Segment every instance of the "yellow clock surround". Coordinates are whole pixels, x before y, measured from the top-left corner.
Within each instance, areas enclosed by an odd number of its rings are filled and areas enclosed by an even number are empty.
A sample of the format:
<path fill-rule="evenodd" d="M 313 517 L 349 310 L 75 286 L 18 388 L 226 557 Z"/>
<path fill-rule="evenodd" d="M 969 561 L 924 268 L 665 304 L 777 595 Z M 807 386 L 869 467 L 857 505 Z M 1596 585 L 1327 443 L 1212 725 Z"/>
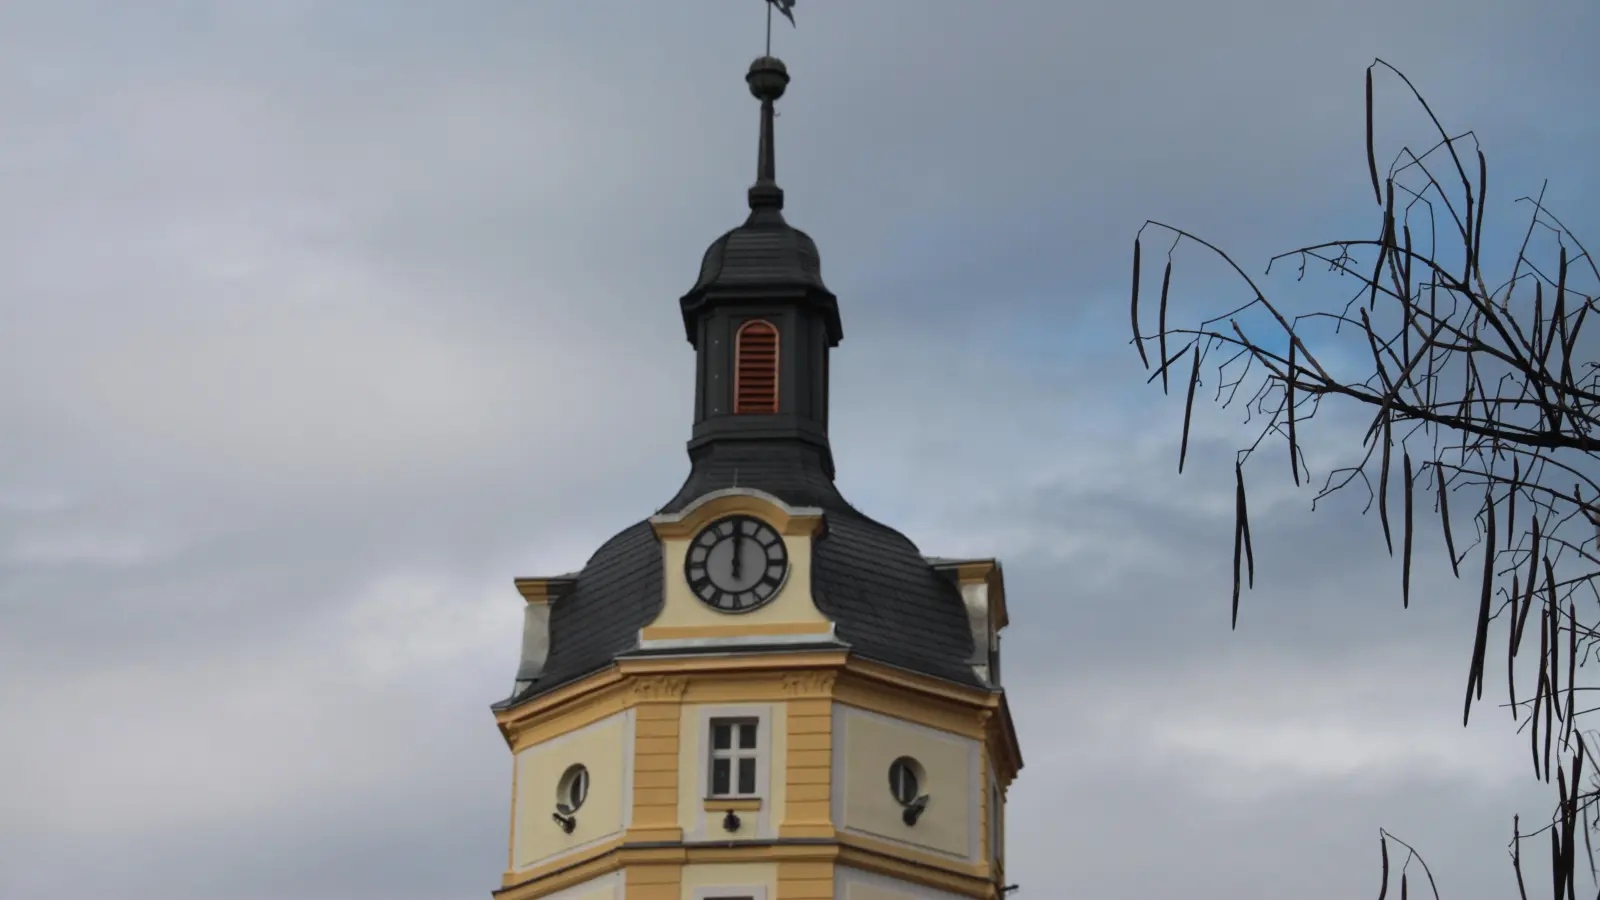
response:
<path fill-rule="evenodd" d="M 748 488 L 729 488 L 711 492 L 679 513 L 654 517 L 649 521 L 662 547 L 665 578 L 662 611 L 641 633 L 641 647 L 664 646 L 676 642 L 789 643 L 832 639 L 835 624 L 817 608 L 812 595 L 811 567 L 813 542 L 825 527 L 823 510 L 792 506 L 765 492 Z M 683 573 L 690 545 L 706 526 L 731 516 L 747 516 L 763 522 L 781 537 L 787 553 L 788 571 L 783 583 L 762 607 L 734 616 L 706 605 L 695 595 Z"/>

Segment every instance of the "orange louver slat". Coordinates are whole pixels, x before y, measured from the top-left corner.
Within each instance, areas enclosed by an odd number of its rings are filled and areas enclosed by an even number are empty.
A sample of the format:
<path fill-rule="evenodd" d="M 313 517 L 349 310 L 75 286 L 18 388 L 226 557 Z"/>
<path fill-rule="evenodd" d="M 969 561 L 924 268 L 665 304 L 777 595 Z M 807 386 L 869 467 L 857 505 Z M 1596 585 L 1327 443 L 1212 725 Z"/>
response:
<path fill-rule="evenodd" d="M 771 323 L 761 320 L 746 322 L 739 330 L 736 341 L 735 383 L 734 414 L 772 414 L 778 412 L 778 331 Z"/>

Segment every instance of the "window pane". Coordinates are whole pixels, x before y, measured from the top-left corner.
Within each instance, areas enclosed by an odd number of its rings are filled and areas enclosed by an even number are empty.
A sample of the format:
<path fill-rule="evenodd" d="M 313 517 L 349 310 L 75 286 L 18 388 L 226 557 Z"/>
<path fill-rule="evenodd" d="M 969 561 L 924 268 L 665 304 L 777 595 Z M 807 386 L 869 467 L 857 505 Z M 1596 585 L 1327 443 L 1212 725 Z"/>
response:
<path fill-rule="evenodd" d="M 746 723 L 739 726 L 739 746 L 744 749 L 754 749 L 756 746 L 756 723 Z"/>
<path fill-rule="evenodd" d="M 558 782 L 555 799 L 558 804 L 575 810 L 582 806 L 586 798 L 588 785 L 588 773 L 585 767 L 580 764 L 568 767 Z"/>
<path fill-rule="evenodd" d="M 909 804 L 917 798 L 920 790 L 918 768 L 915 762 L 903 757 L 892 763 L 889 772 L 890 789 L 896 800 L 903 804 Z"/>
<path fill-rule="evenodd" d="M 711 794 L 716 795 L 725 795 L 730 793 L 730 759 L 714 759 L 712 767 L 712 781 Z"/>
<path fill-rule="evenodd" d="M 731 739 L 732 725 L 725 723 L 715 723 L 712 728 L 713 748 L 720 750 L 730 749 L 731 745 Z"/>
<path fill-rule="evenodd" d="M 756 760 L 752 758 L 743 758 L 739 761 L 739 794 L 753 794 L 756 790 Z"/>

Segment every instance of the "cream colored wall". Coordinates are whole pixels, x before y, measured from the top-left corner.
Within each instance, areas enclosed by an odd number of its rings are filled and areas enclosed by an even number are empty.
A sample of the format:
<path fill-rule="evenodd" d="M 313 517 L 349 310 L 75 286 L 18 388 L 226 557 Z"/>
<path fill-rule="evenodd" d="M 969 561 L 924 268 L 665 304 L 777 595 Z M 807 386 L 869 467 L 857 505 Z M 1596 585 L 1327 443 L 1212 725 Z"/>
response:
<path fill-rule="evenodd" d="M 787 709 L 784 703 L 756 704 L 684 704 L 680 723 L 679 786 L 679 823 L 686 841 L 775 838 L 778 826 L 784 819 L 786 781 L 784 777 L 787 752 Z M 722 827 L 723 812 L 707 812 L 704 807 L 709 787 L 709 758 L 705 742 L 706 719 L 712 717 L 742 717 L 762 717 L 770 750 L 767 761 L 767 782 L 760 812 L 738 811 L 741 827 L 731 834 Z"/>
<path fill-rule="evenodd" d="M 958 895 L 932 888 L 901 881 L 891 877 L 839 865 L 835 871 L 835 900 L 966 900 Z"/>
<path fill-rule="evenodd" d="M 632 711 L 606 718 L 573 732 L 524 749 L 516 755 L 516 790 L 512 848 L 512 869 L 523 870 L 558 855 L 605 839 L 621 832 L 627 822 L 627 800 L 631 791 L 632 743 Z M 580 763 L 588 769 L 590 778 L 587 800 L 576 813 L 577 825 L 569 836 L 553 819 L 559 781 L 569 766 Z"/>
<path fill-rule="evenodd" d="M 681 900 L 698 900 L 696 895 L 705 896 L 704 890 L 720 887 L 737 888 L 764 887 L 768 900 L 777 900 L 777 863 L 708 863 L 686 865 L 683 870 Z"/>
<path fill-rule="evenodd" d="M 789 571 L 785 581 L 773 599 L 765 606 L 747 613 L 731 614 L 716 610 L 695 598 L 683 575 L 685 558 L 693 538 L 662 540 L 666 577 L 665 601 L 661 613 L 650 627 L 680 627 L 763 626 L 779 624 L 800 624 L 827 627 L 830 622 L 817 608 L 812 597 L 812 541 L 808 535 L 783 535 L 789 559 Z"/>
<path fill-rule="evenodd" d="M 902 843 L 968 861 L 977 862 L 980 850 L 978 818 L 981 787 L 979 749 L 977 741 L 836 703 L 834 725 L 834 817 L 842 829 Z M 930 795 L 929 805 L 913 827 L 903 823 L 902 810 L 889 791 L 888 770 L 894 759 L 909 755 L 922 766 L 925 776 L 920 792 Z"/>

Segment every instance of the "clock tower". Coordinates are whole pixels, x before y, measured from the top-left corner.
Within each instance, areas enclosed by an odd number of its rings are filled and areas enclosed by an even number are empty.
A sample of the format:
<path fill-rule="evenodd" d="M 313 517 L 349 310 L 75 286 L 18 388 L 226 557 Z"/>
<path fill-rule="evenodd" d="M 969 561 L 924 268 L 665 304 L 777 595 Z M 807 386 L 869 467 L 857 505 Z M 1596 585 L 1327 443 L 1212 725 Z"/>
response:
<path fill-rule="evenodd" d="M 511 696 L 492 707 L 514 759 L 508 861 L 496 896 L 502 900 L 736 900 L 999 898 L 1004 891 L 1004 803 L 1022 763 L 1000 677 L 1000 632 L 1008 624 L 1003 577 L 997 560 L 924 557 L 907 537 L 855 510 L 837 490 L 828 435 L 829 355 L 843 337 L 837 297 L 824 285 L 816 243 L 785 220 L 775 164 L 774 105 L 790 83 L 784 63 L 768 55 L 754 61 L 745 79 L 761 107 L 758 165 L 745 222 L 712 242 L 679 308 L 697 366 L 689 476 L 658 513 L 614 535 L 575 573 L 515 581 L 526 608 L 521 660 Z"/>

